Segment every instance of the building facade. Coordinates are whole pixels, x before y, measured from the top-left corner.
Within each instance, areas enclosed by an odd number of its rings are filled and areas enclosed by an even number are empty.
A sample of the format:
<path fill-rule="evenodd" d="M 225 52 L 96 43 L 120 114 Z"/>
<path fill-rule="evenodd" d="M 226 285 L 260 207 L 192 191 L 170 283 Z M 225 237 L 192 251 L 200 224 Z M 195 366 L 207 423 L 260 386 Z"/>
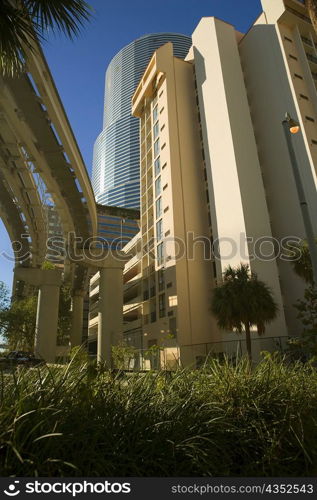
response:
<path fill-rule="evenodd" d="M 131 97 L 154 51 L 159 47 L 169 41 L 173 42 L 174 54 L 179 57 L 184 58 L 191 45 L 191 38 L 182 34 L 166 33 L 157 33 L 141 37 L 123 48 L 112 60 L 107 68 L 105 82 L 104 116 L 103 129 L 95 143 L 93 157 L 93 164 L 92 183 L 97 202 L 102 204 L 130 208 L 139 208 L 140 200 L 139 147 L 139 131 L 138 120 L 131 115 Z"/>
<path fill-rule="evenodd" d="M 296 318 L 295 301 L 303 297 L 305 284 L 295 273 L 288 258 L 287 243 L 302 240 L 306 235 L 282 122 L 287 111 L 300 125 L 300 132 L 292 138 L 314 230 L 317 235 L 317 195 L 316 191 L 317 139 L 317 39 L 303 2 L 296 0 L 262 0 L 263 12 L 244 36 L 227 23 L 212 17 L 202 19 L 192 35 L 192 46 L 184 60 L 175 57 L 171 44 L 167 43 L 154 53 L 132 98 L 132 114 L 140 120 L 140 173 L 141 201 L 140 232 L 126 247 L 131 256 L 124 269 L 124 336 L 126 343 L 146 352 L 157 346 L 160 352 L 155 366 L 171 367 L 180 361 L 184 364 L 198 364 L 209 352 L 235 355 L 238 347 L 245 349 L 235 332 L 221 332 L 210 312 L 213 290 L 222 280 L 223 273 L 228 265 L 235 266 L 245 262 L 270 288 L 278 307 L 277 319 L 267 326 L 265 334 L 259 337 L 255 327 L 252 332 L 254 357 L 264 350 L 275 350 L 285 346 L 288 336 L 299 336 L 303 328 Z"/>

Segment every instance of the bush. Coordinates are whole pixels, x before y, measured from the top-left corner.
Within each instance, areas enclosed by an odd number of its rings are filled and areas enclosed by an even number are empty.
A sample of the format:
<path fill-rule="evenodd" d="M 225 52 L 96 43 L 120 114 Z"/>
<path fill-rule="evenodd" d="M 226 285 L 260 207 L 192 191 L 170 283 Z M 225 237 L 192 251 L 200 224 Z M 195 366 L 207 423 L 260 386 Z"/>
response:
<path fill-rule="evenodd" d="M 2 375 L 0 417 L 0 475 L 57 477 L 78 476 L 316 476 L 317 469 L 317 371 L 310 366 L 299 363 L 289 366 L 281 361 L 267 357 L 251 373 L 249 363 L 242 361 L 234 366 L 226 361 L 212 360 L 198 371 L 180 370 L 168 376 L 164 372 L 139 374 L 118 378 L 108 371 L 91 370 L 88 362 L 80 364 L 72 361 L 68 366 L 23 370 L 11 375 Z"/>

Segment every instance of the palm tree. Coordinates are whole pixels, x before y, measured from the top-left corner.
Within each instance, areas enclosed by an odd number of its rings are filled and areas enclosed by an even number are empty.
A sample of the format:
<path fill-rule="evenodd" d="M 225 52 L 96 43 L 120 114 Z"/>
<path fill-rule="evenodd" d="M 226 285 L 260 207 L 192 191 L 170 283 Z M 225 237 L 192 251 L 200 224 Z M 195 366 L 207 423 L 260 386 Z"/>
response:
<path fill-rule="evenodd" d="M 27 50 L 34 50 L 34 42 L 45 38 L 45 33 L 50 30 L 53 33 L 58 32 L 62 32 L 67 35 L 71 39 L 79 33 L 79 29 L 90 16 L 91 12 L 91 7 L 83 0 L 0 0 L 0 74 L 12 76 L 20 72 L 23 68 Z"/>
<path fill-rule="evenodd" d="M 223 283 L 215 289 L 212 302 L 212 311 L 216 317 L 220 328 L 227 330 L 235 330 L 239 332 L 245 331 L 246 337 L 246 343 L 249 360 L 252 361 L 251 339 L 250 332 L 251 326 L 257 326 L 257 331 L 259 335 L 265 333 L 265 324 L 270 322 L 276 318 L 278 309 L 273 297 L 270 289 L 264 282 L 260 281 L 255 273 L 251 273 L 248 265 L 242 264 L 238 267 L 233 269 L 230 265 L 225 271 L 223 277 Z"/>
<path fill-rule="evenodd" d="M 317 34 L 317 0 L 305 0 L 305 5 L 309 13 L 310 18 L 315 31 Z"/>
<path fill-rule="evenodd" d="M 304 279 L 307 284 L 313 285 L 314 280 L 313 279 L 313 273 L 311 259 L 308 244 L 306 240 L 302 240 L 303 241 L 299 244 L 295 246 L 294 244 L 289 251 L 289 257 L 291 261 L 292 266 L 296 274 L 300 277 Z"/>

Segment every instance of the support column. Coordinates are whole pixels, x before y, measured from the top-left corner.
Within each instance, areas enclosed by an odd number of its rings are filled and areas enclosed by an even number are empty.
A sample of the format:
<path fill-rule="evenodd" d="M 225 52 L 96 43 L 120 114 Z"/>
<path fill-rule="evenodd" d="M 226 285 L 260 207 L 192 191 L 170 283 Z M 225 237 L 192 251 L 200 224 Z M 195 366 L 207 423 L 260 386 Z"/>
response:
<path fill-rule="evenodd" d="M 39 287 L 37 311 L 35 337 L 35 342 L 34 351 L 36 356 L 41 358 L 48 362 L 55 362 L 59 301 L 59 294 L 61 282 L 61 271 L 56 269 L 48 269 L 26 268 L 15 268 L 15 273 L 18 279 L 21 279 L 35 286 Z"/>
<path fill-rule="evenodd" d="M 98 338 L 97 362 L 105 362 L 109 368 L 112 364 L 112 355 L 111 351 L 112 345 L 118 345 L 123 337 L 123 265 L 119 267 L 104 267 L 100 269 L 99 293 Z"/>
<path fill-rule="evenodd" d="M 118 250 L 102 249 L 98 249 L 83 250 L 83 255 L 82 262 L 91 268 L 100 271 L 99 292 L 98 326 L 97 361 L 105 363 L 110 368 L 112 364 L 111 346 L 119 344 L 123 337 L 123 271 L 125 263 L 130 259 L 124 252 Z"/>
<path fill-rule="evenodd" d="M 82 345 L 83 323 L 83 315 L 84 291 L 74 291 L 72 298 L 72 316 L 71 341 L 71 348 Z"/>
<path fill-rule="evenodd" d="M 58 321 L 59 298 L 60 286 L 57 284 L 44 284 L 40 286 L 38 297 L 38 301 L 35 336 L 34 352 L 36 357 L 39 357 L 50 363 L 54 363 L 56 355 L 56 345 Z"/>

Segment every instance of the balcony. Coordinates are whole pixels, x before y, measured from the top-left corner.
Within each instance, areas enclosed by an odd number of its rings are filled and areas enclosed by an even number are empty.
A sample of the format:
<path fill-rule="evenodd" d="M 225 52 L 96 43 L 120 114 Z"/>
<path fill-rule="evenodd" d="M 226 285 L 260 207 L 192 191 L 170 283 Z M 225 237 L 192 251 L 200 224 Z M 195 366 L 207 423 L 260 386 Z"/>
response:
<path fill-rule="evenodd" d="M 308 53 L 306 53 L 307 59 L 311 62 L 317 65 L 317 57 L 312 55 Z"/>
<path fill-rule="evenodd" d="M 301 36 L 301 38 L 304 44 L 309 45 L 307 46 L 313 47 L 313 45 L 312 41 L 308 38 L 307 37 Z"/>

